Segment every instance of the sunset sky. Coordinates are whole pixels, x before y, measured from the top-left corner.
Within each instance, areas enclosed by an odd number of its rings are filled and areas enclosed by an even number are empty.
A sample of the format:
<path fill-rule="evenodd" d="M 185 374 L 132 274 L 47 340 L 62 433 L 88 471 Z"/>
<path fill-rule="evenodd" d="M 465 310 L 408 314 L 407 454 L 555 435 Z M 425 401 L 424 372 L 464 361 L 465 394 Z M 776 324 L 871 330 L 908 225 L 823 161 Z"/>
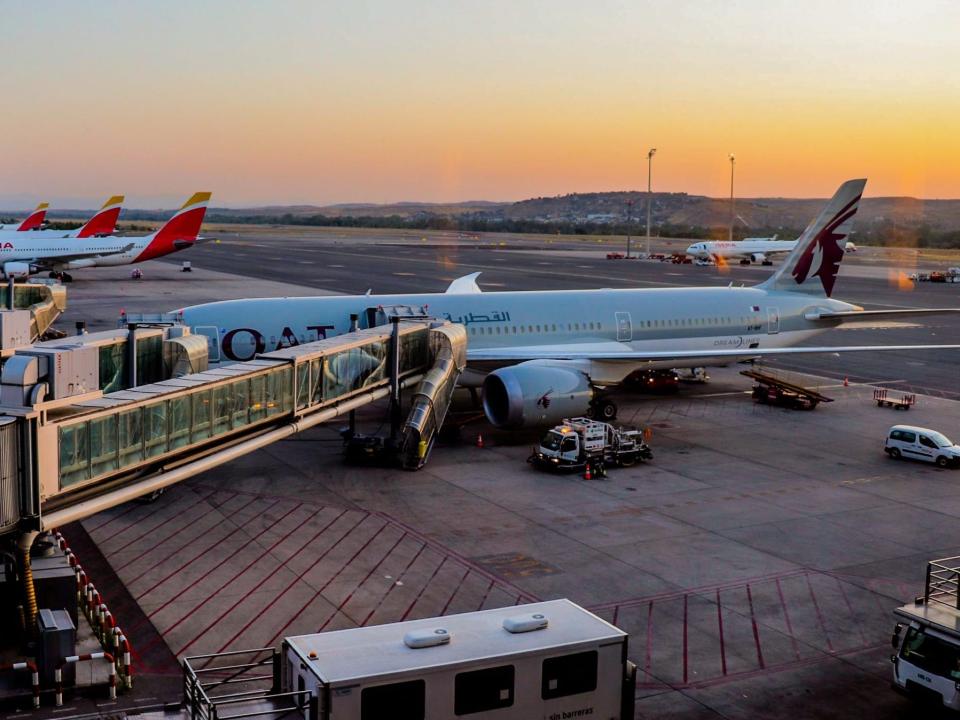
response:
<path fill-rule="evenodd" d="M 646 151 L 655 145 L 654 189 L 723 196 L 729 191 L 729 152 L 737 153 L 737 196 L 827 196 L 847 177 L 868 176 L 867 194 L 960 198 L 960 3 L 953 1 L 830 0 L 490 1 L 335 2 L 278 0 L 68 2 L 0 0 L 4 23 L 0 179 L 0 208 L 18 209 L 43 199 L 64 207 L 91 207 L 112 193 L 125 192 L 130 207 L 171 207 L 195 190 L 212 190 L 215 205 L 516 199 L 573 192 L 646 188 Z"/>

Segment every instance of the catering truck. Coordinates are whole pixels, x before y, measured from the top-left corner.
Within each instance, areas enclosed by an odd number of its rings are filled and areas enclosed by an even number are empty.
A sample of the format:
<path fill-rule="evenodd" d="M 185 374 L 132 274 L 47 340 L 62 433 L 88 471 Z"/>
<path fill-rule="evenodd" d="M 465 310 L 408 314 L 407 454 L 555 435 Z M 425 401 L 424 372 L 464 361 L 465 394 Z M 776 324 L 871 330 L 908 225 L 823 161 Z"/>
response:
<path fill-rule="evenodd" d="M 280 654 L 282 692 L 301 698 L 302 715 L 309 720 L 360 720 L 390 718 L 406 720 L 443 720 L 463 716 L 509 720 L 529 720 L 533 718 L 590 718 L 633 720 L 636 667 L 627 658 L 627 634 L 568 600 L 551 601 L 448 616 L 291 637 L 284 639 Z"/>
<path fill-rule="evenodd" d="M 617 428 L 609 424 L 583 417 L 564 419 L 564 421 L 545 433 L 529 461 L 541 468 L 576 471 L 584 469 L 588 464 L 600 462 L 606 465 L 630 466 L 641 460 L 652 459 L 652 452 L 644 440 L 642 432 L 637 429 Z"/>
<path fill-rule="evenodd" d="M 897 621 L 891 641 L 894 652 L 892 656 L 894 686 L 917 700 L 960 711 L 960 595 L 957 590 L 960 579 L 960 556 L 928 561 L 924 594 L 916 597 L 914 601 L 895 610 Z"/>

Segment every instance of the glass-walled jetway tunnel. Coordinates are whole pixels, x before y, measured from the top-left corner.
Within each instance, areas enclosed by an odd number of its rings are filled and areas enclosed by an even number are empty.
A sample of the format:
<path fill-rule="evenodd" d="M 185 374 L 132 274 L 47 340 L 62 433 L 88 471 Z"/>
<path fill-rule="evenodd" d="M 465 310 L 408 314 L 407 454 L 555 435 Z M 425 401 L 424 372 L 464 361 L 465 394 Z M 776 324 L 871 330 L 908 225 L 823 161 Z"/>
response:
<path fill-rule="evenodd" d="M 9 406 L 9 387 L 3 384 L 4 404 L 0 408 L 0 534 L 31 532 L 59 526 L 161 488 L 381 398 L 398 400 L 401 387 L 416 388 L 410 415 L 402 430 L 402 464 L 412 469 L 423 465 L 466 359 L 466 335 L 462 326 L 428 320 L 397 320 L 390 324 L 260 355 L 254 360 L 110 392 L 96 390 L 73 397 Z M 97 343 L 95 354 L 100 365 L 109 343 Z M 24 390 L 25 399 L 36 396 Z"/>

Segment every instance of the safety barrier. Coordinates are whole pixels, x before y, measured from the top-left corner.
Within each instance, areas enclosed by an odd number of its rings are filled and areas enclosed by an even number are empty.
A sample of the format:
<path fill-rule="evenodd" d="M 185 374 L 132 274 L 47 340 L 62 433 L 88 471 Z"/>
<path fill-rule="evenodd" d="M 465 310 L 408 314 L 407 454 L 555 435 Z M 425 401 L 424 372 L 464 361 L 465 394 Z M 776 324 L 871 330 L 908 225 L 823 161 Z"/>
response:
<path fill-rule="evenodd" d="M 32 661 L 21 661 L 19 662 L 0 664 L 0 671 L 13 670 L 11 671 L 28 670 L 31 672 L 31 678 L 33 697 L 33 708 L 39 708 L 40 702 L 40 692 L 39 673 L 36 664 Z"/>
<path fill-rule="evenodd" d="M 54 536 L 60 549 L 64 551 L 74 570 L 76 580 L 78 605 L 82 610 L 101 646 L 113 662 L 116 673 L 120 679 L 121 689 L 133 689 L 133 672 L 131 660 L 131 647 L 121 628 L 117 625 L 113 615 L 93 583 L 89 581 L 84 570 L 69 547 L 64 537 L 59 531 L 55 531 Z"/>
<path fill-rule="evenodd" d="M 68 664 L 103 659 L 109 663 L 109 678 L 108 682 L 109 690 L 109 697 L 112 701 L 116 699 L 116 671 L 115 662 L 113 657 L 110 653 L 102 652 L 89 653 L 78 655 L 69 656 L 65 658 L 59 663 L 54 672 L 55 688 L 55 705 L 60 708 L 63 704 L 63 695 L 62 668 Z"/>

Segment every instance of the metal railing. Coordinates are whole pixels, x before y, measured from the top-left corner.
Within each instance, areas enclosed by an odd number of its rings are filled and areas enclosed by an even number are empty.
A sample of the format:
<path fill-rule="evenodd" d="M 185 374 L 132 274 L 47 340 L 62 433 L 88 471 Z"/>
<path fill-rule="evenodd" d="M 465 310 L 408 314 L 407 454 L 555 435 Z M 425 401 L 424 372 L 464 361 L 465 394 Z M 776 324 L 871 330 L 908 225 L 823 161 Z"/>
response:
<path fill-rule="evenodd" d="M 926 604 L 933 602 L 955 609 L 960 609 L 960 556 L 929 561 L 927 565 L 924 600 Z"/>
<path fill-rule="evenodd" d="M 184 675 L 184 701 L 192 720 L 239 720 L 243 718 L 269 717 L 275 720 L 290 715 L 306 715 L 314 718 L 316 705 L 309 690 L 283 691 L 280 685 L 280 655 L 275 648 L 256 648 L 256 649 L 183 657 L 182 664 Z M 216 693 L 219 690 L 231 690 L 237 685 L 266 683 L 270 685 L 247 690 Z M 235 662 L 242 656 L 253 656 L 250 662 Z M 226 714 L 220 714 L 223 706 L 232 706 Z M 228 664 L 220 664 L 224 659 Z"/>

